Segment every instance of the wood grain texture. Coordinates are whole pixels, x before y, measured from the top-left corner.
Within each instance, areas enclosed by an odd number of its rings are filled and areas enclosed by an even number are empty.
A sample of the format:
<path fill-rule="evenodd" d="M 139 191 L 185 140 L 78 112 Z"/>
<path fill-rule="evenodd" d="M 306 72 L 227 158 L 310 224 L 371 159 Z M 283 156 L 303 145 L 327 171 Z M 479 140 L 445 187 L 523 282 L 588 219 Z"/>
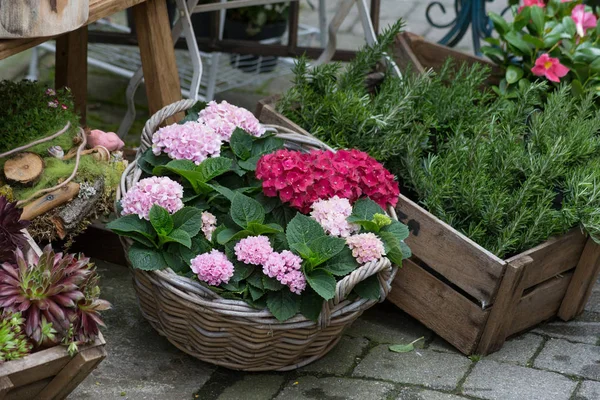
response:
<path fill-rule="evenodd" d="M 85 25 L 89 25 L 91 23 L 138 4 L 142 3 L 147 0 L 89 0 L 89 15 Z M 12 40 L 8 39 L 0 40 L 0 59 L 3 59 L 38 45 L 52 38 L 53 37 L 42 37 L 44 38 L 24 39 L 16 39 Z M 14 1 L 12 0 L 2 0 L 5 1 Z"/>
<path fill-rule="evenodd" d="M 69 88 L 73 94 L 75 106 L 75 111 L 79 114 L 81 124 L 85 125 L 86 121 L 87 77 L 87 61 L 88 39 L 88 27 L 84 26 L 74 31 L 60 36 L 56 40 L 56 51 L 55 56 L 56 62 L 55 85 L 56 89 L 63 88 Z"/>
<path fill-rule="evenodd" d="M 400 194 L 396 210 L 399 220 L 411 227 L 411 234 L 406 240 L 414 255 L 420 259 L 437 272 L 472 296 L 481 303 L 486 306 L 492 303 L 498 286 L 505 267 L 505 262 L 447 224 L 437 218 L 409 199 Z"/>
<path fill-rule="evenodd" d="M 567 321 L 582 313 L 585 305 L 588 300 L 594 285 L 600 272 L 600 246 L 589 237 L 586 243 L 582 254 L 559 310 L 558 314 L 559 318 Z"/>
<path fill-rule="evenodd" d="M 424 324 L 465 354 L 472 354 L 476 347 L 477 341 L 487 319 L 489 311 L 484 311 L 475 304 L 452 288 L 433 276 L 411 260 L 404 260 L 403 265 L 398 272 L 387 299 Z"/>
<path fill-rule="evenodd" d="M 133 12 L 139 46 L 148 101 L 149 109 L 151 116 L 165 106 L 182 99 L 178 72 L 175 57 L 165 0 L 149 0 L 132 8 Z M 181 113 L 176 116 L 167 120 L 167 124 L 174 123 L 184 117 Z"/>
<path fill-rule="evenodd" d="M 9 391 L 14 387 L 11 381 L 8 377 L 4 376 L 0 378 L 0 400 L 4 400 Z"/>
<path fill-rule="evenodd" d="M 22 0 L 18 1 L 10 0 L 0 0 L 0 39 L 17 39 L 53 36 L 74 30 L 86 23 L 89 16 L 89 0 Z"/>
<path fill-rule="evenodd" d="M 576 228 L 563 235 L 551 238 L 545 242 L 533 248 L 508 259 L 506 261 L 510 263 L 517 261 L 522 258 L 533 258 L 532 266 L 525 270 L 525 288 L 529 288 L 575 267 L 578 263 L 581 256 L 587 239 L 581 232 L 580 228 Z"/>
<path fill-rule="evenodd" d="M 268 104 L 263 104 L 259 103 L 256 113 L 259 119 L 262 123 L 267 124 L 276 125 L 284 127 L 296 132 L 309 135 L 305 130 L 275 110 L 274 105 Z"/>
<path fill-rule="evenodd" d="M 574 272 L 569 272 L 551 279 L 539 285 L 521 298 L 516 308 L 509 332 L 509 336 L 523 331 L 555 316 L 557 313 L 572 276 Z"/>
<path fill-rule="evenodd" d="M 71 200 L 79 193 L 79 184 L 74 182 L 69 182 L 68 184 L 62 187 L 44 195 L 38 199 L 33 201 L 24 207 L 21 217 L 22 220 L 30 220 Z"/>
<path fill-rule="evenodd" d="M 504 343 L 508 334 L 515 309 L 521 299 L 525 287 L 525 283 L 524 279 L 526 270 L 532 267 L 533 258 L 529 257 L 521 257 L 516 261 L 507 264 L 505 272 L 485 326 L 477 347 L 477 354 L 486 355 L 500 349 Z"/>

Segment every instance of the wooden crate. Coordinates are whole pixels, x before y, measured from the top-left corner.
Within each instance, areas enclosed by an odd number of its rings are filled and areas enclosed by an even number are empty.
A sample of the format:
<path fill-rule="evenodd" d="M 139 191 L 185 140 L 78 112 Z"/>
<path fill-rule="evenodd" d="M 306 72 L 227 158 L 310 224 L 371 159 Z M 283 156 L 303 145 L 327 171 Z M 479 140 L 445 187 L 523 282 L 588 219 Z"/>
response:
<path fill-rule="evenodd" d="M 600 271 L 600 246 L 575 229 L 559 237 L 552 238 L 536 247 L 503 261 L 488 251 L 401 194 L 396 209 L 399 219 L 410 227 L 411 233 L 406 242 L 412 249 L 413 255 L 398 272 L 387 299 L 424 324 L 465 354 L 485 355 L 500 349 L 507 337 L 523 331 L 556 316 L 566 321 L 582 313 Z M 286 127 L 298 132 L 306 131 L 275 110 L 276 96 L 259 101 L 256 113 L 261 122 Z"/>
<path fill-rule="evenodd" d="M 65 346 L 57 346 L 31 354 L 21 359 L 0 364 L 0 400 L 54 400 L 66 398 L 97 366 L 106 357 L 105 342 L 101 334 L 93 343 L 80 347 L 80 352 L 73 357 L 69 356 Z"/>

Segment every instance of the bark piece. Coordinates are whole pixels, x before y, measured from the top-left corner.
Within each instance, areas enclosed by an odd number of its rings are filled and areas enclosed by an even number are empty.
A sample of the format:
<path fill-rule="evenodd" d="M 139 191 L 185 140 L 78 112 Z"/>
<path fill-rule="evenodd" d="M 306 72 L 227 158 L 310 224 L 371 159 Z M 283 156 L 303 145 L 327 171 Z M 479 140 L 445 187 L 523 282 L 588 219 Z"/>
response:
<path fill-rule="evenodd" d="M 21 220 L 30 220 L 51 210 L 73 199 L 79 192 L 79 184 L 70 181 L 68 184 L 56 190 L 46 194 L 42 197 L 32 202 L 23 208 L 23 212 L 21 216 Z"/>
<path fill-rule="evenodd" d="M 58 236 L 63 240 L 68 231 L 74 228 L 90 214 L 98 202 L 102 197 L 104 190 L 104 178 L 100 178 L 94 182 L 95 193 L 86 198 L 79 197 L 73 200 L 62 209 L 58 213 L 52 220 L 57 230 Z"/>

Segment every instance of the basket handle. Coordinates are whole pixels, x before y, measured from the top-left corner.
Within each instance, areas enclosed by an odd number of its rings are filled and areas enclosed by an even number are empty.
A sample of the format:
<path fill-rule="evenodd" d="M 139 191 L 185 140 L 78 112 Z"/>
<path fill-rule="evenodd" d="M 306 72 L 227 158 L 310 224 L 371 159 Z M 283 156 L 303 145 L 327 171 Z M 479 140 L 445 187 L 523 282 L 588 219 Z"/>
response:
<path fill-rule="evenodd" d="M 382 302 L 385 299 L 391 288 L 390 286 L 391 278 L 395 268 L 392 264 L 389 259 L 384 257 L 376 261 L 370 262 L 358 268 L 345 277 L 336 284 L 335 294 L 333 299 L 324 302 L 322 311 L 319 317 L 319 324 L 323 330 L 331 323 L 331 310 L 341 302 L 344 301 L 357 284 L 363 281 L 373 275 L 378 274 L 378 278 L 380 285 L 380 298 Z"/>
<path fill-rule="evenodd" d="M 193 99 L 184 99 L 165 106 L 154 114 L 150 118 L 146 123 L 142 132 L 141 143 L 138 153 L 139 156 L 147 149 L 151 147 L 152 143 L 152 136 L 163 122 L 168 118 L 173 116 L 180 112 L 185 111 L 193 107 L 198 101 Z"/>

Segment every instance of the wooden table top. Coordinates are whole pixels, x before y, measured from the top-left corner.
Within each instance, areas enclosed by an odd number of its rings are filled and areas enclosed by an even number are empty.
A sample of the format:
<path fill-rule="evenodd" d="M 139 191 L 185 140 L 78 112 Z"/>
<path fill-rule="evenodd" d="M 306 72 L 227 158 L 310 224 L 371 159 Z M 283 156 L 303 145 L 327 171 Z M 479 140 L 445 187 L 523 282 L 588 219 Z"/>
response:
<path fill-rule="evenodd" d="M 92 23 L 98 20 L 109 16 L 115 13 L 144 2 L 145 0 L 90 0 L 89 18 L 86 24 Z M 23 39 L 12 39 L 0 40 L 0 60 L 28 49 L 49 40 L 53 39 L 55 37 L 41 37 L 43 38 Z"/>

